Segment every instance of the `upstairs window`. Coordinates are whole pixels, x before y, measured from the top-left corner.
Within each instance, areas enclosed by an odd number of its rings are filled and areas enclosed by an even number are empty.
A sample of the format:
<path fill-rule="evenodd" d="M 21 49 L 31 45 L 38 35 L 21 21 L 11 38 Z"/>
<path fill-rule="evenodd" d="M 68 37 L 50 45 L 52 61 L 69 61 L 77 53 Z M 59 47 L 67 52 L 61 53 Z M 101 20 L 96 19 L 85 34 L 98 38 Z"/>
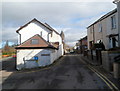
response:
<path fill-rule="evenodd" d="M 98 32 L 102 32 L 102 23 L 99 23 L 98 26 Z"/>
<path fill-rule="evenodd" d="M 111 28 L 114 29 L 116 28 L 116 19 L 115 15 L 111 17 Z"/>
<path fill-rule="evenodd" d="M 32 39 L 31 44 L 38 44 L 39 43 L 38 39 Z"/>
<path fill-rule="evenodd" d="M 93 33 L 93 30 L 91 26 L 90 29 L 90 33 Z"/>

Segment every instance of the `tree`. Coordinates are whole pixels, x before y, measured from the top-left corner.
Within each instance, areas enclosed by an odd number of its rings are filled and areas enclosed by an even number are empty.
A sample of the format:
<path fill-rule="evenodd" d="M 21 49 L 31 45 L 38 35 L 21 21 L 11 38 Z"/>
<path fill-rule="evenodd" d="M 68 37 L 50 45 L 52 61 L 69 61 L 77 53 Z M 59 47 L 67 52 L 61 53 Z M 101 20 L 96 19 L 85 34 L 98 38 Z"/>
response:
<path fill-rule="evenodd" d="M 2 50 L 2 54 L 4 55 L 8 55 L 11 56 L 14 52 L 15 54 L 15 46 L 9 46 L 8 42 L 9 44 L 8 40 L 7 40 L 5 45 Z"/>

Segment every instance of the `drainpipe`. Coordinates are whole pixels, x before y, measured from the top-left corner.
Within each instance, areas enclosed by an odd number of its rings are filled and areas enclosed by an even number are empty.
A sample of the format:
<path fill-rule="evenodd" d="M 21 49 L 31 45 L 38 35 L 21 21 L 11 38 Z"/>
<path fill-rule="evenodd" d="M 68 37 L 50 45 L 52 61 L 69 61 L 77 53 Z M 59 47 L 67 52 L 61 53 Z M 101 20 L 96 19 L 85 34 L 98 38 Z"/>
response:
<path fill-rule="evenodd" d="M 50 42 L 50 36 L 49 36 L 51 33 L 52 32 L 48 33 L 48 42 Z"/>
<path fill-rule="evenodd" d="M 19 37 L 19 44 L 21 44 L 21 35 L 18 31 Z"/>
<path fill-rule="evenodd" d="M 120 48 L 120 0 L 117 4 L 117 8 L 118 16 L 118 34 L 119 32 L 118 39 L 119 37 L 118 41 L 119 46 Z"/>
<path fill-rule="evenodd" d="M 116 0 L 112 2 L 117 5 L 117 9 L 118 19 L 118 23 L 117 21 L 118 27 L 117 26 L 118 29 L 118 35 L 119 33 L 118 38 L 118 44 L 120 48 L 120 0 Z"/>
<path fill-rule="evenodd" d="M 93 45 L 95 43 L 95 39 L 94 28 L 94 23 L 93 25 Z"/>

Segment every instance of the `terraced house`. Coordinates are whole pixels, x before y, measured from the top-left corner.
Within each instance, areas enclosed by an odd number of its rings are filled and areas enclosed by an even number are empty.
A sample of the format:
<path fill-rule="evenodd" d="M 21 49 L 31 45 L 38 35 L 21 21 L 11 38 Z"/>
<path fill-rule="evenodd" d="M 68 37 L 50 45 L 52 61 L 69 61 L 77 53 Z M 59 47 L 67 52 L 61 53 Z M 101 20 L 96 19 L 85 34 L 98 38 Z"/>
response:
<path fill-rule="evenodd" d="M 88 49 L 92 49 L 90 48 L 94 45 L 92 44 L 103 42 L 103 43 L 105 47 L 105 49 L 109 49 L 111 48 L 118 47 L 118 38 L 119 40 L 118 34 L 119 36 L 118 29 L 118 22 L 117 24 L 118 20 L 118 14 L 117 9 L 114 9 L 114 10 L 110 12 L 103 16 L 99 19 L 89 26 L 87 27 L 88 41 Z"/>
<path fill-rule="evenodd" d="M 18 70 L 22 69 L 23 68 L 32 68 L 36 67 L 45 66 L 51 64 L 57 59 L 61 56 L 62 56 L 64 52 L 63 47 L 63 40 L 60 34 L 49 25 L 46 23 L 42 23 L 36 19 L 34 19 L 32 20 L 23 26 L 22 26 L 16 31 L 18 34 L 18 38 L 19 46 L 16 47 L 17 51 L 17 55 L 16 66 Z"/>

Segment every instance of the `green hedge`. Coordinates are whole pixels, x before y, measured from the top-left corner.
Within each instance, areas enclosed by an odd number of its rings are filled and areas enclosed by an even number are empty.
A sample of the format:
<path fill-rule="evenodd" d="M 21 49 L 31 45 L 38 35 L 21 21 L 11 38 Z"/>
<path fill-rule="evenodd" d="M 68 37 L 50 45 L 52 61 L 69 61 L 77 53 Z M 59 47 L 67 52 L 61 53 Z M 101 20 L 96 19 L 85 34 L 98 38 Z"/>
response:
<path fill-rule="evenodd" d="M 8 53 L 2 53 L 2 55 L 10 55 L 15 54 L 15 52 L 12 52 Z"/>

